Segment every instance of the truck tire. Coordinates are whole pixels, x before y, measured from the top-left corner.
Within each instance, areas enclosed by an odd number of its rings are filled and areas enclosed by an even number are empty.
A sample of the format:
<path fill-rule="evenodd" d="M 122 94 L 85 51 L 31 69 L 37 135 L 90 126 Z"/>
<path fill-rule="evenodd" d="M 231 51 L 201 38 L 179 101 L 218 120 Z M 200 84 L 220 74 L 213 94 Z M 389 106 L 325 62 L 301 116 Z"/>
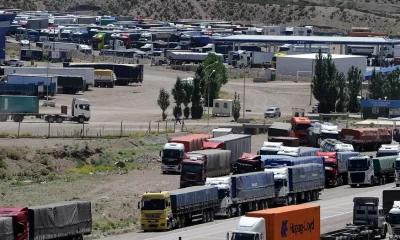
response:
<path fill-rule="evenodd" d="M 202 219 L 202 223 L 206 223 L 207 221 L 207 213 L 205 209 L 203 212 Z"/>
<path fill-rule="evenodd" d="M 214 211 L 215 210 L 210 210 L 210 222 L 213 222 L 215 218 Z"/>
<path fill-rule="evenodd" d="M 48 116 L 47 121 L 49 123 L 54 123 L 55 119 L 53 116 Z"/>
<path fill-rule="evenodd" d="M 186 220 L 185 216 L 181 216 L 180 220 L 181 218 L 181 226 L 184 227 L 186 226 Z"/>
<path fill-rule="evenodd" d="M 258 211 L 259 210 L 259 206 L 258 202 L 255 202 L 253 203 L 254 207 L 254 211 Z"/>
<path fill-rule="evenodd" d="M 63 122 L 63 118 L 59 116 L 57 117 L 56 118 L 56 122 L 58 123 L 62 123 Z"/>
<path fill-rule="evenodd" d="M 310 193 L 309 191 L 305 193 L 305 201 L 307 202 L 311 202 L 311 191 Z"/>
<path fill-rule="evenodd" d="M 298 204 L 297 195 L 298 194 L 294 194 L 293 197 L 293 205 L 297 205 Z"/>
<path fill-rule="evenodd" d="M 22 115 L 13 115 L 13 121 L 16 122 L 22 122 L 24 118 L 24 116 Z"/>
<path fill-rule="evenodd" d="M 387 234 L 387 228 L 386 225 L 383 231 L 381 235 L 380 233 L 380 239 L 385 239 Z"/>
<path fill-rule="evenodd" d="M 400 185 L 400 184 L 396 184 L 396 187 L 399 187 Z"/>
<path fill-rule="evenodd" d="M 241 204 L 239 204 L 237 208 L 237 211 L 236 216 L 238 216 L 238 217 L 243 215 L 243 208 Z"/>
<path fill-rule="evenodd" d="M 181 217 L 178 217 L 177 220 L 176 228 L 179 229 L 182 227 Z"/>
<path fill-rule="evenodd" d="M 85 120 L 83 116 L 79 116 L 78 119 L 78 123 L 84 123 L 85 121 Z"/>
<path fill-rule="evenodd" d="M 375 185 L 375 181 L 374 177 L 371 177 L 371 181 L 369 182 L 371 182 L 371 186 L 374 186 Z"/>
<path fill-rule="evenodd" d="M 8 120 L 8 116 L 6 115 L 0 115 L 0 122 L 6 122 Z"/>
<path fill-rule="evenodd" d="M 232 210 L 229 206 L 227 210 L 227 214 L 226 218 L 231 218 L 232 216 Z"/>
<path fill-rule="evenodd" d="M 387 182 L 386 176 L 383 176 L 382 179 L 382 183 L 384 186 Z"/>

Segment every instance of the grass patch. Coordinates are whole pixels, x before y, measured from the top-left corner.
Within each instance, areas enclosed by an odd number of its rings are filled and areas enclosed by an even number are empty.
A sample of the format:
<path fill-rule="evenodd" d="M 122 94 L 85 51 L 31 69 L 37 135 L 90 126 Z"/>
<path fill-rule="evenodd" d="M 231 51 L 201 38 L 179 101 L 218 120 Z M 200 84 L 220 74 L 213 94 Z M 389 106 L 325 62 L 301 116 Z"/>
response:
<path fill-rule="evenodd" d="M 209 115 L 209 119 L 215 119 L 216 117 L 211 114 L 210 115 L 206 114 L 203 114 L 202 117 L 203 120 L 207 120 L 208 118 Z"/>
<path fill-rule="evenodd" d="M 116 221 L 112 221 L 107 219 L 101 220 L 95 220 L 93 223 L 93 229 L 98 231 L 105 232 L 113 230 L 122 229 L 128 228 L 134 226 L 138 221 L 139 220 L 135 217 L 129 217 L 131 218 L 121 219 L 120 219 Z"/>
<path fill-rule="evenodd" d="M 220 91 L 219 94 L 219 98 L 222 99 L 231 99 L 232 98 L 230 94 L 228 92 L 224 91 Z"/>

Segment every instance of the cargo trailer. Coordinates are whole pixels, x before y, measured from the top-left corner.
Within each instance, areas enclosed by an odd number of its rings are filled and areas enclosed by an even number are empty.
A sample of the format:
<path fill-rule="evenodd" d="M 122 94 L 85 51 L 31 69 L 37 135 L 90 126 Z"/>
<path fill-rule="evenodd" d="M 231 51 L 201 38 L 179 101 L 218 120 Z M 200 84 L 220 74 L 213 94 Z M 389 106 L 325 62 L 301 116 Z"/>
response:
<path fill-rule="evenodd" d="M 190 186 L 200 185 L 204 185 L 207 177 L 216 177 L 228 175 L 231 171 L 230 168 L 231 150 L 208 149 L 204 150 L 190 152 L 186 154 L 182 163 L 182 169 L 180 179 L 180 187 L 182 188 Z"/>
<path fill-rule="evenodd" d="M 279 152 L 278 150 L 277 155 L 284 155 L 296 157 L 312 156 L 316 156 L 316 153 L 322 150 L 320 148 L 304 147 L 290 147 L 282 146 L 284 147 L 280 147 Z"/>
<path fill-rule="evenodd" d="M 392 140 L 392 135 L 390 130 L 385 128 L 361 128 L 359 129 L 342 129 L 340 133 L 340 140 L 345 143 L 352 144 L 354 148 L 354 150 L 359 152 L 363 150 L 373 150 L 375 151 L 379 149 L 382 144 L 391 144 Z"/>
<path fill-rule="evenodd" d="M 168 143 L 164 145 L 162 152 L 160 152 L 161 162 L 162 162 L 161 167 L 162 173 L 165 174 L 169 172 L 173 172 L 180 173 L 181 171 L 182 163 L 185 153 L 193 151 L 201 150 L 203 145 L 203 141 L 212 137 L 208 134 L 191 134 L 170 139 Z"/>
<path fill-rule="evenodd" d="M 321 229 L 320 222 L 321 215 L 320 214 L 320 206 L 316 205 L 300 205 L 296 206 L 288 206 L 265 210 L 249 212 L 244 216 L 239 219 L 238 227 L 232 232 L 231 240 L 242 239 L 276 240 L 320 240 Z M 229 240 L 229 232 L 226 237 Z"/>
<path fill-rule="evenodd" d="M 19 95 L 32 96 L 36 96 L 41 97 L 45 95 L 44 88 L 43 84 L 42 83 L 35 85 L 37 84 L 22 84 L 24 85 L 18 84 L 9 84 L 4 82 L 0 82 L 0 95 Z M 55 84 L 52 84 L 50 88 L 50 92 L 55 91 Z"/>
<path fill-rule="evenodd" d="M 291 131 L 291 124 L 289 123 L 278 122 L 274 122 L 268 129 L 268 140 L 269 142 L 272 137 L 290 137 Z"/>
<path fill-rule="evenodd" d="M 283 142 L 284 147 L 285 146 L 292 147 L 299 147 L 300 142 L 298 138 L 294 137 L 270 137 L 269 136 L 268 141 L 273 142 Z"/>
<path fill-rule="evenodd" d="M 269 158 L 264 158 L 264 156 L 262 156 L 262 158 L 264 162 L 264 168 L 273 168 L 285 166 L 293 166 L 301 164 L 315 163 L 324 165 L 324 157 L 316 156 L 297 157 L 283 156 L 280 158 L 276 158 L 281 155 L 276 155 L 275 157 L 273 156 Z"/>
<path fill-rule="evenodd" d="M 64 94 L 75 94 L 79 92 L 79 91 L 84 92 L 86 89 L 86 82 L 83 76 L 58 76 L 57 79 L 58 92 L 60 92 Z"/>
<path fill-rule="evenodd" d="M 272 172 L 255 172 L 253 173 L 248 173 L 216 178 L 207 178 L 206 185 L 218 187 L 219 197 L 221 202 L 219 210 L 215 215 L 222 217 L 242 216 L 245 212 L 254 211 L 267 208 L 272 205 L 275 194 L 275 187 L 274 176 Z"/>
<path fill-rule="evenodd" d="M 214 186 L 196 186 L 172 191 L 147 192 L 143 194 L 139 207 L 141 210 L 141 230 L 146 231 L 171 230 L 171 229 L 184 227 L 192 223 L 199 222 L 205 223 L 213 221 L 215 212 L 217 212 L 220 205 L 220 201 L 218 197 L 218 188 Z"/>
<path fill-rule="evenodd" d="M 91 202 L 87 201 L 80 201 L 68 201 L 33 207 L 9 208 L 0 207 L 0 236 L 2 240 L 6 240 L 10 239 L 15 240 L 48 240 L 71 239 L 83 239 L 83 236 L 91 233 L 92 229 L 92 223 Z M 1 219 L 8 219 L 7 228 L 4 228 L 5 221 Z M 12 232 L 12 237 L 10 238 L 9 232 Z M 6 238 L 1 237 L 6 235 Z"/>
<path fill-rule="evenodd" d="M 231 171 L 233 170 L 233 166 L 237 159 L 241 157 L 243 153 L 250 153 L 251 151 L 251 135 L 237 134 L 231 134 L 223 136 L 220 137 L 207 139 L 207 140 L 203 142 L 203 149 L 219 149 L 230 150 L 231 152 Z"/>
<path fill-rule="evenodd" d="M 74 98 L 71 103 L 72 107 L 70 116 L 66 113 L 58 113 L 54 114 L 48 113 L 39 113 L 39 101 L 38 97 L 34 96 L 24 96 L 4 95 L 0 95 L 0 122 L 6 122 L 10 118 L 15 122 L 22 122 L 25 116 L 33 116 L 39 119 L 43 119 L 49 123 L 58 122 L 56 123 L 61 123 L 64 121 L 70 121 L 74 122 L 83 123 L 90 120 L 90 105 L 88 100 L 84 99 L 80 99 Z"/>
<path fill-rule="evenodd" d="M 176 52 L 168 51 L 167 53 L 167 57 L 171 63 L 172 64 L 176 64 L 178 65 L 186 63 L 199 63 L 203 62 L 208 55 L 210 53 L 206 53 L 186 52 Z M 224 62 L 224 56 L 221 54 L 215 54 L 222 60 L 220 61 Z"/>

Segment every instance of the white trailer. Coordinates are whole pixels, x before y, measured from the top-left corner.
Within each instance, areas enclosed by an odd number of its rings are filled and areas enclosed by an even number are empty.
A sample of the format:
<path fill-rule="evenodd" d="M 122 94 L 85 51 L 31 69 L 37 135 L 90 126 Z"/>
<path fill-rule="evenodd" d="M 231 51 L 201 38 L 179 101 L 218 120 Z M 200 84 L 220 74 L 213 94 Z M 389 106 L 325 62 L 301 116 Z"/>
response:
<path fill-rule="evenodd" d="M 271 52 L 264 52 L 250 51 L 241 50 L 237 51 L 233 51 L 229 52 L 228 57 L 228 64 L 229 64 L 235 67 L 245 66 L 254 67 L 252 68 L 260 67 L 264 66 L 268 64 L 272 64 L 272 60 L 274 56 L 275 53 Z"/>
<path fill-rule="evenodd" d="M 286 27 L 284 26 L 264 26 L 263 29 L 263 34 L 266 35 L 285 35 L 285 33 Z"/>
<path fill-rule="evenodd" d="M 232 112 L 233 100 L 227 99 L 214 99 L 213 103 L 213 107 L 212 114 L 214 116 L 228 116 L 228 117 L 232 116 Z"/>
<path fill-rule="evenodd" d="M 94 85 L 94 69 L 92 68 L 66 68 L 48 67 L 50 68 L 42 67 L 5 67 L 4 70 L 4 75 L 19 74 L 28 74 L 45 75 L 50 74 L 48 75 L 61 76 L 83 76 L 86 82 L 86 89 L 90 88 L 88 87 Z"/>
<path fill-rule="evenodd" d="M 43 47 L 42 45 L 43 50 L 52 51 L 75 51 L 79 48 L 77 48 L 77 44 L 73 43 L 56 42 L 52 42 L 48 41 L 47 42 L 43 42 Z"/>

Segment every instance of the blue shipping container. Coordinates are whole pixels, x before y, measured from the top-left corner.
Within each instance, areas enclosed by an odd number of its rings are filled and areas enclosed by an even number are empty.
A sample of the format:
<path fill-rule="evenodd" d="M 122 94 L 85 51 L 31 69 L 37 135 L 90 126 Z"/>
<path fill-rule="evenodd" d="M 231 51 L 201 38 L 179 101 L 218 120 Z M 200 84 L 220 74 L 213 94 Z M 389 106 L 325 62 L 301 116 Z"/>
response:
<path fill-rule="evenodd" d="M 275 194 L 275 189 L 274 176 L 273 172 L 256 172 L 250 173 L 242 174 L 231 176 L 231 180 L 232 184 L 230 192 L 231 198 L 235 198 L 246 199 L 250 198 L 271 196 L 272 198 Z"/>
<path fill-rule="evenodd" d="M 294 166 L 296 165 L 314 163 L 321 164 L 324 166 L 325 166 L 324 159 L 324 157 L 316 156 L 308 156 L 306 157 L 299 157 L 290 159 L 274 160 L 270 161 L 268 165 L 275 166 L 284 166 L 282 165 L 290 166 Z"/>
<path fill-rule="evenodd" d="M 313 189 L 319 189 L 324 188 L 325 184 L 325 173 L 324 175 L 325 170 L 323 164 L 303 164 L 299 165 L 288 167 L 288 184 L 290 192 L 294 192 L 305 191 Z"/>
<path fill-rule="evenodd" d="M 281 160 L 285 160 L 294 159 L 294 157 L 283 155 L 261 155 L 261 161 L 265 162 L 264 163 L 264 165 L 268 165 L 273 161 Z"/>
<path fill-rule="evenodd" d="M 172 208 L 176 208 L 188 206 L 192 205 L 197 204 L 218 200 L 218 187 L 212 186 L 193 186 L 195 187 L 190 187 L 182 189 L 176 190 L 170 192 L 171 202 L 171 204 Z"/>

